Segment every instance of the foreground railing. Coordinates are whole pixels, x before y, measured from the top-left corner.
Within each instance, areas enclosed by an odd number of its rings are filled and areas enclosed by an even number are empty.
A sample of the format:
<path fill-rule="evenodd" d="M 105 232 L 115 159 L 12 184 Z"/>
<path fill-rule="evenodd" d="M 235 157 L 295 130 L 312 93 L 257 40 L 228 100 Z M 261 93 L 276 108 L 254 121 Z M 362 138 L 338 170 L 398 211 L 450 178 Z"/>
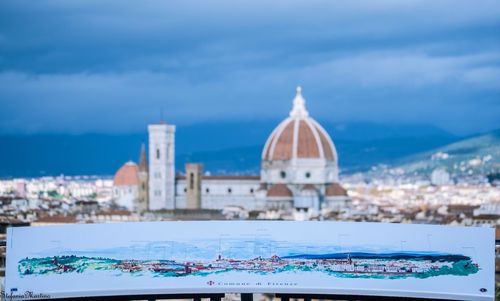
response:
<path fill-rule="evenodd" d="M 495 249 L 494 229 L 463 227 L 369 223 L 324 222 L 216 221 L 210 222 L 164 222 L 23 227 L 8 228 L 6 248 L 7 260 L 5 299 L 109 300 L 208 299 L 219 300 L 228 292 L 239 292 L 243 301 L 251 301 L 255 292 L 287 301 L 291 299 L 366 300 L 494 300 Z"/>

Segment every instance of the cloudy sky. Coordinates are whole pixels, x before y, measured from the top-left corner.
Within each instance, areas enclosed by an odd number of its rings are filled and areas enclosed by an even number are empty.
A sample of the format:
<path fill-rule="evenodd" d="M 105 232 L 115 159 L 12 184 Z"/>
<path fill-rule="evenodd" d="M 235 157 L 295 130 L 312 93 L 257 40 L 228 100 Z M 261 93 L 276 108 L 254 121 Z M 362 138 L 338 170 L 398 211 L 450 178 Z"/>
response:
<path fill-rule="evenodd" d="M 119 133 L 144 131 L 145 124 L 159 120 L 163 108 L 165 120 L 180 125 L 218 121 L 282 119 L 288 113 L 297 83 L 301 84 L 310 112 L 316 119 L 334 122 L 420 123 L 434 125 L 458 134 L 466 134 L 500 127 L 500 6 L 499 0 L 465 1 L 459 0 L 435 1 L 402 0 L 356 1 L 313 0 L 295 1 L 201 1 L 179 0 L 114 1 L 71 0 L 46 1 L 2 0 L 0 4 L 0 133 L 83 133 L 88 132 Z"/>

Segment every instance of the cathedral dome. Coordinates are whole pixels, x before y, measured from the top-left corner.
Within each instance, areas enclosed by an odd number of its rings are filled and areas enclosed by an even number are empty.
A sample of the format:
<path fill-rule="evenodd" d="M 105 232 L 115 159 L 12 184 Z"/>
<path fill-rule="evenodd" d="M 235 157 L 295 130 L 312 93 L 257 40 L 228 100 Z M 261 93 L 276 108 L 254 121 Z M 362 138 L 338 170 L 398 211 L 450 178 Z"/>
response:
<path fill-rule="evenodd" d="M 337 161 L 337 154 L 333 143 L 327 132 L 311 117 L 310 118 L 305 106 L 305 100 L 302 96 L 300 87 L 297 87 L 297 93 L 293 102 L 293 108 L 288 117 L 276 127 L 267 140 L 262 153 L 262 161 L 286 161 L 294 159 L 324 159 L 328 161 Z"/>
<path fill-rule="evenodd" d="M 114 186 L 130 186 L 139 185 L 139 177 L 138 172 L 139 170 L 137 165 L 133 162 L 128 162 L 122 166 L 116 173 L 114 177 Z"/>

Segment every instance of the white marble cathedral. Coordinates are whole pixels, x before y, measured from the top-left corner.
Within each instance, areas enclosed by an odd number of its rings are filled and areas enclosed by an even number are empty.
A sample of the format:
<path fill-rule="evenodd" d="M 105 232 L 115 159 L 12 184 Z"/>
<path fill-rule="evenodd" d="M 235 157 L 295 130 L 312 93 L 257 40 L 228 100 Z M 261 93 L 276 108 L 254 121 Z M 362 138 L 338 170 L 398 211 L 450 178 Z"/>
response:
<path fill-rule="evenodd" d="M 149 163 L 147 173 L 147 180 L 138 186 L 137 201 L 130 209 L 142 211 L 146 210 L 177 209 L 222 209 L 228 206 L 237 206 L 249 210 L 289 209 L 318 211 L 322 208 L 338 208 L 348 200 L 347 192 L 339 185 L 338 155 L 329 134 L 309 115 L 299 86 L 289 116 L 278 125 L 269 136 L 262 152 L 261 172 L 260 176 L 204 176 L 201 164 L 186 164 L 185 176 L 175 175 L 175 125 L 161 124 L 148 125 L 149 139 Z M 144 154 L 141 154 L 141 165 L 145 164 Z M 125 203 L 130 204 L 129 198 Z M 130 171 L 138 170 L 129 168 Z"/>

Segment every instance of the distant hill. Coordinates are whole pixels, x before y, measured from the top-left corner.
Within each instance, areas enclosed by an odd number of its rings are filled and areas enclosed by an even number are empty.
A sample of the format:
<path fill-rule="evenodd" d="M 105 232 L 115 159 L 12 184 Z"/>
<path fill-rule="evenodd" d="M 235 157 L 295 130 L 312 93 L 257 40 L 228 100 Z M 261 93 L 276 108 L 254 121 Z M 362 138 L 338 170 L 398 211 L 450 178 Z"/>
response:
<path fill-rule="evenodd" d="M 176 138 L 177 147 L 176 152 L 179 154 L 202 151 L 216 151 L 234 148 L 236 149 L 244 147 L 255 146 L 263 146 L 268 137 L 281 120 L 271 120 L 269 121 L 249 121 L 206 123 L 177 127 Z M 335 123 L 328 120 L 318 120 L 321 124 L 330 135 L 335 142 L 340 141 L 374 141 L 388 139 L 395 139 L 436 137 L 448 139 L 450 141 L 458 138 L 450 133 L 433 126 L 427 125 L 401 125 L 370 123 L 365 122 L 339 123 Z"/>
<path fill-rule="evenodd" d="M 0 136 L 0 177 L 36 177 L 50 175 L 111 175 L 125 162 L 131 160 L 137 161 L 139 155 L 141 142 L 147 141 L 147 134 L 117 135 L 95 134 L 74 135 L 43 134 L 41 135 L 12 135 Z"/>
<path fill-rule="evenodd" d="M 322 121 L 321 123 L 330 134 L 336 146 L 339 156 L 341 171 L 347 173 L 365 170 L 376 164 L 393 162 L 396 158 L 401 158 L 438 147 L 461 139 L 438 128 L 426 125 L 388 125 L 368 123 L 355 123 L 339 124 Z M 177 138 L 178 143 L 177 154 L 178 170 L 184 170 L 183 162 L 202 162 L 206 170 L 216 173 L 257 174 L 260 169 L 260 161 L 262 149 L 269 134 L 279 122 L 246 122 L 242 123 L 222 124 L 205 124 L 201 130 L 199 125 L 185 128 L 179 128 Z M 217 137 L 213 136 L 209 133 L 217 133 Z M 200 137 L 200 133 L 207 133 L 207 134 Z"/>
<path fill-rule="evenodd" d="M 396 161 L 393 167 L 398 168 L 408 174 L 428 174 L 437 168 L 443 168 L 453 175 L 460 175 L 487 174 L 500 172 L 500 129 L 491 132 L 471 137 L 425 152 L 407 157 Z"/>
<path fill-rule="evenodd" d="M 338 139 L 334 141 L 336 146 L 339 157 L 340 168 L 343 173 L 350 173 L 360 171 L 364 171 L 377 164 L 389 164 L 398 159 L 447 144 L 457 138 L 447 137 L 432 136 L 430 137 L 396 138 L 388 138 L 364 141 L 358 140 L 346 140 Z M 231 148 L 214 151 L 202 151 L 185 154 L 181 154 L 177 157 L 179 162 L 203 162 L 205 169 L 214 173 L 230 173 L 257 174 L 260 169 L 261 154 L 263 146 L 259 145 L 239 148 Z M 177 166 L 182 170 L 184 166 Z"/>
<path fill-rule="evenodd" d="M 129 160 L 137 161 L 141 142 L 147 142 L 146 128 L 143 133 L 121 135 L 101 134 L 68 135 L 64 134 L 8 135 L 0 135 L 0 177 L 34 177 L 48 175 L 112 175 L 124 163 Z M 240 174 L 258 174 L 260 167 L 260 155 L 266 139 L 279 121 L 254 121 L 207 123 L 178 127 L 176 135 L 176 169 L 183 172 L 185 162 L 202 162 L 207 170 L 213 173 Z M 425 125 L 389 125 L 366 123 L 332 123 L 327 121 L 320 121 L 333 138 L 339 153 L 341 170 L 345 172 L 364 170 L 375 164 L 391 162 L 396 159 L 436 148 L 460 139 L 437 128 Z"/>

